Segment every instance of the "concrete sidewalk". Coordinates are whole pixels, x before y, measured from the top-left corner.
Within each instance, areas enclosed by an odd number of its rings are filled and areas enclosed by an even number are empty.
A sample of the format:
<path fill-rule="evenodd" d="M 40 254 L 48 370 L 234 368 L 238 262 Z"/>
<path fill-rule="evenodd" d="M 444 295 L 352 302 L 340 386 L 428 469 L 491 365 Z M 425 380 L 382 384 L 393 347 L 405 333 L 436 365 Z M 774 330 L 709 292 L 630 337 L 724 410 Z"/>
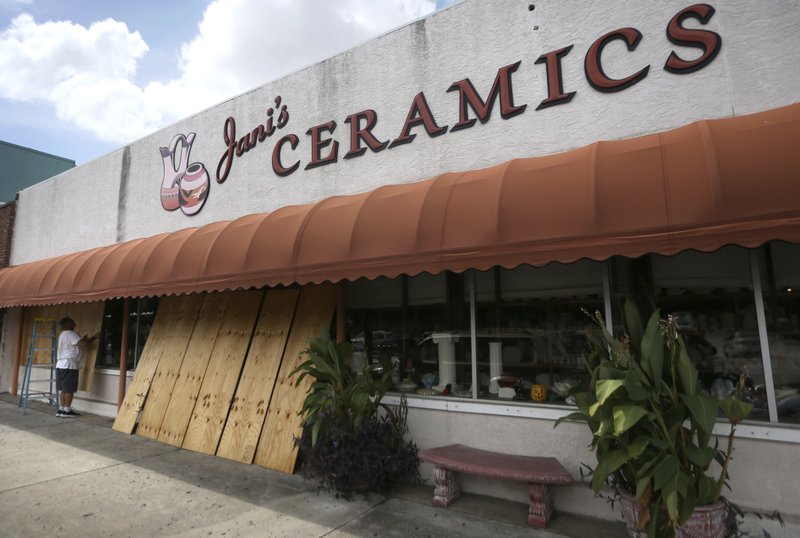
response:
<path fill-rule="evenodd" d="M 25 416 L 16 405 L 16 398 L 0 394 L 0 536 L 84 537 L 103 536 L 172 536 L 403 537 L 486 536 L 529 537 L 585 536 L 614 538 L 624 536 L 623 525 L 563 515 L 555 519 L 547 532 L 526 527 L 527 506 L 468 494 L 447 511 L 430 506 L 432 486 L 406 487 L 389 497 L 371 495 L 368 500 L 344 501 L 325 493 L 317 494 L 314 484 L 301 478 L 175 448 L 138 436 L 127 436 L 111 429 L 112 419 L 85 414 L 75 419 L 56 418 L 52 407 L 34 402 Z"/>

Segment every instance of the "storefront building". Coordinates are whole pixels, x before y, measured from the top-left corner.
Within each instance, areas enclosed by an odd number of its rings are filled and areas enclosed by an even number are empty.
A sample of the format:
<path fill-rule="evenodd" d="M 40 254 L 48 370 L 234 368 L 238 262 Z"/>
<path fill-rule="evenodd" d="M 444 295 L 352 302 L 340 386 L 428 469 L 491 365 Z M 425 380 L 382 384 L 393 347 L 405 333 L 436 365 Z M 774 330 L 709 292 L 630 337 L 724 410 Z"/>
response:
<path fill-rule="evenodd" d="M 556 455 L 577 477 L 581 463 L 592 463 L 587 430 L 571 423 L 554 430 L 553 421 L 571 411 L 567 390 L 581 381 L 581 354 L 590 320 L 581 310 L 600 311 L 616 326 L 624 297 L 676 316 L 707 391 L 722 395 L 745 373 L 756 412 L 741 428 L 733 468 L 733 499 L 747 507 L 780 510 L 787 519 L 800 517 L 796 502 L 800 473 L 794 464 L 800 444 L 800 76 L 795 62 L 800 45 L 800 10 L 792 1 L 716 3 L 608 1 L 587 4 L 468 0 L 342 54 L 237 97 L 20 193 L 10 268 L 0 271 L 0 306 L 8 308 L 0 349 L 0 384 L 11 389 L 32 316 L 80 310 L 103 331 L 88 385 L 77 396 L 85 408 L 115 416 L 120 370 L 133 377 L 161 310 L 176 298 L 237 290 L 301 290 L 335 288 L 336 314 L 323 315 L 366 363 L 384 354 L 397 364 L 395 403 L 407 392 L 411 435 L 421 448 L 457 442 L 510 453 Z M 558 510 L 612 517 L 584 484 L 555 492 Z M 524 501 L 527 495 L 513 486 L 464 477 L 463 489 Z M 181 356 L 186 363 L 203 309 L 187 299 L 179 316 L 193 315 Z M 237 299 L 225 308 L 256 320 L 261 299 Z M 231 340 L 248 359 L 256 346 Z M 231 390 L 249 380 L 246 361 Z M 532 400 L 531 385 L 542 385 L 547 391 Z"/>

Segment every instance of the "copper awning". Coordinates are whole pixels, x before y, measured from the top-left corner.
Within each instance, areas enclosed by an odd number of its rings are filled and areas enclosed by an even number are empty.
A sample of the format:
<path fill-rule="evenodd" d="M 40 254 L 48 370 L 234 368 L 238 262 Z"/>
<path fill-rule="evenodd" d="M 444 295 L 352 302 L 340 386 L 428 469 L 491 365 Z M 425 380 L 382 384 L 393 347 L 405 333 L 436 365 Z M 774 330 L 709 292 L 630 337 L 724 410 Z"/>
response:
<path fill-rule="evenodd" d="M 522 264 L 542 265 L 552 261 L 569 262 L 582 258 L 603 259 L 613 255 L 636 256 L 651 252 L 669 255 L 690 248 L 709 252 L 729 243 L 752 247 L 773 239 L 800 242 L 800 103 L 781 108 L 737 118 L 701 121 L 673 130 L 626 140 L 602 142 L 553 156 L 517 159 L 489 168 L 459 173 L 448 173 L 417 183 L 385 186 L 368 193 L 333 197 L 311 205 L 286 207 L 267 214 L 254 215 L 16 266 L 0 270 L 0 306 L 45 304 L 315 282 L 488 268 L 497 265 L 509 268 Z"/>

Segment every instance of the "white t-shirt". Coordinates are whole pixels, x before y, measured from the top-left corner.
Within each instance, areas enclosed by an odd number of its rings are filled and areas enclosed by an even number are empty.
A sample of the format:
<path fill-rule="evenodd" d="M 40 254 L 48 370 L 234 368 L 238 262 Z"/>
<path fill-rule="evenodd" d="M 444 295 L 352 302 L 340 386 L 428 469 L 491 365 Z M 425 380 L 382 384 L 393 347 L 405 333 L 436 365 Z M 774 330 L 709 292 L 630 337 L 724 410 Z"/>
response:
<path fill-rule="evenodd" d="M 72 330 L 64 330 L 59 337 L 58 344 L 56 368 L 63 369 L 80 369 L 81 357 L 81 350 L 77 344 L 81 340 L 81 336 Z"/>

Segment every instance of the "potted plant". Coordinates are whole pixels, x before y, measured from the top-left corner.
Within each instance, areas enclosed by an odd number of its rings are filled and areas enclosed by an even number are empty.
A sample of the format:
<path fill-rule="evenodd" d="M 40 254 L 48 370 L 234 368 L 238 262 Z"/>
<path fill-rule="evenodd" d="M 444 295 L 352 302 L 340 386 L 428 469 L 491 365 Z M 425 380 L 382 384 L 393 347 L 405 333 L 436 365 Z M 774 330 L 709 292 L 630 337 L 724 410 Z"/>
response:
<path fill-rule="evenodd" d="M 588 334 L 590 349 L 584 359 L 590 376 L 589 391 L 575 393 L 579 411 L 557 420 L 556 426 L 564 421 L 579 421 L 587 423 L 593 435 L 591 446 L 598 462 L 593 471 L 591 485 L 596 494 L 609 482 L 620 495 L 623 512 L 632 536 L 727 536 L 727 506 L 721 497 L 733 451 L 735 426 L 750 413 L 753 405 L 732 397 L 718 399 L 703 393 L 698 380 L 698 374 L 672 317 L 661 319 L 657 310 L 644 327 L 638 312 L 631 301 L 627 301 L 624 310 L 627 333 L 623 339 L 614 338 L 605 325 L 599 312 L 592 316 L 599 329 Z M 725 449 L 720 449 L 712 431 L 720 411 L 729 419 L 730 428 Z M 719 464 L 718 475 L 711 476 L 711 466 L 715 461 Z"/>
<path fill-rule="evenodd" d="M 394 409 L 382 403 L 382 398 L 391 386 L 392 367 L 385 359 L 382 372 L 365 363 L 363 370 L 354 373 L 350 366 L 352 350 L 349 344 L 333 342 L 326 330 L 320 336 L 309 340 L 308 359 L 299 365 L 290 375 L 297 375 L 296 385 L 309 375 L 314 379 L 300 412 L 303 417 L 303 432 L 297 441 L 303 461 L 302 472 L 307 479 L 316 479 L 322 489 L 332 490 L 339 496 L 350 498 L 354 493 L 385 492 L 396 484 L 405 480 L 418 478 L 417 446 L 412 442 L 405 440 L 407 407 L 404 396 L 398 409 Z"/>

